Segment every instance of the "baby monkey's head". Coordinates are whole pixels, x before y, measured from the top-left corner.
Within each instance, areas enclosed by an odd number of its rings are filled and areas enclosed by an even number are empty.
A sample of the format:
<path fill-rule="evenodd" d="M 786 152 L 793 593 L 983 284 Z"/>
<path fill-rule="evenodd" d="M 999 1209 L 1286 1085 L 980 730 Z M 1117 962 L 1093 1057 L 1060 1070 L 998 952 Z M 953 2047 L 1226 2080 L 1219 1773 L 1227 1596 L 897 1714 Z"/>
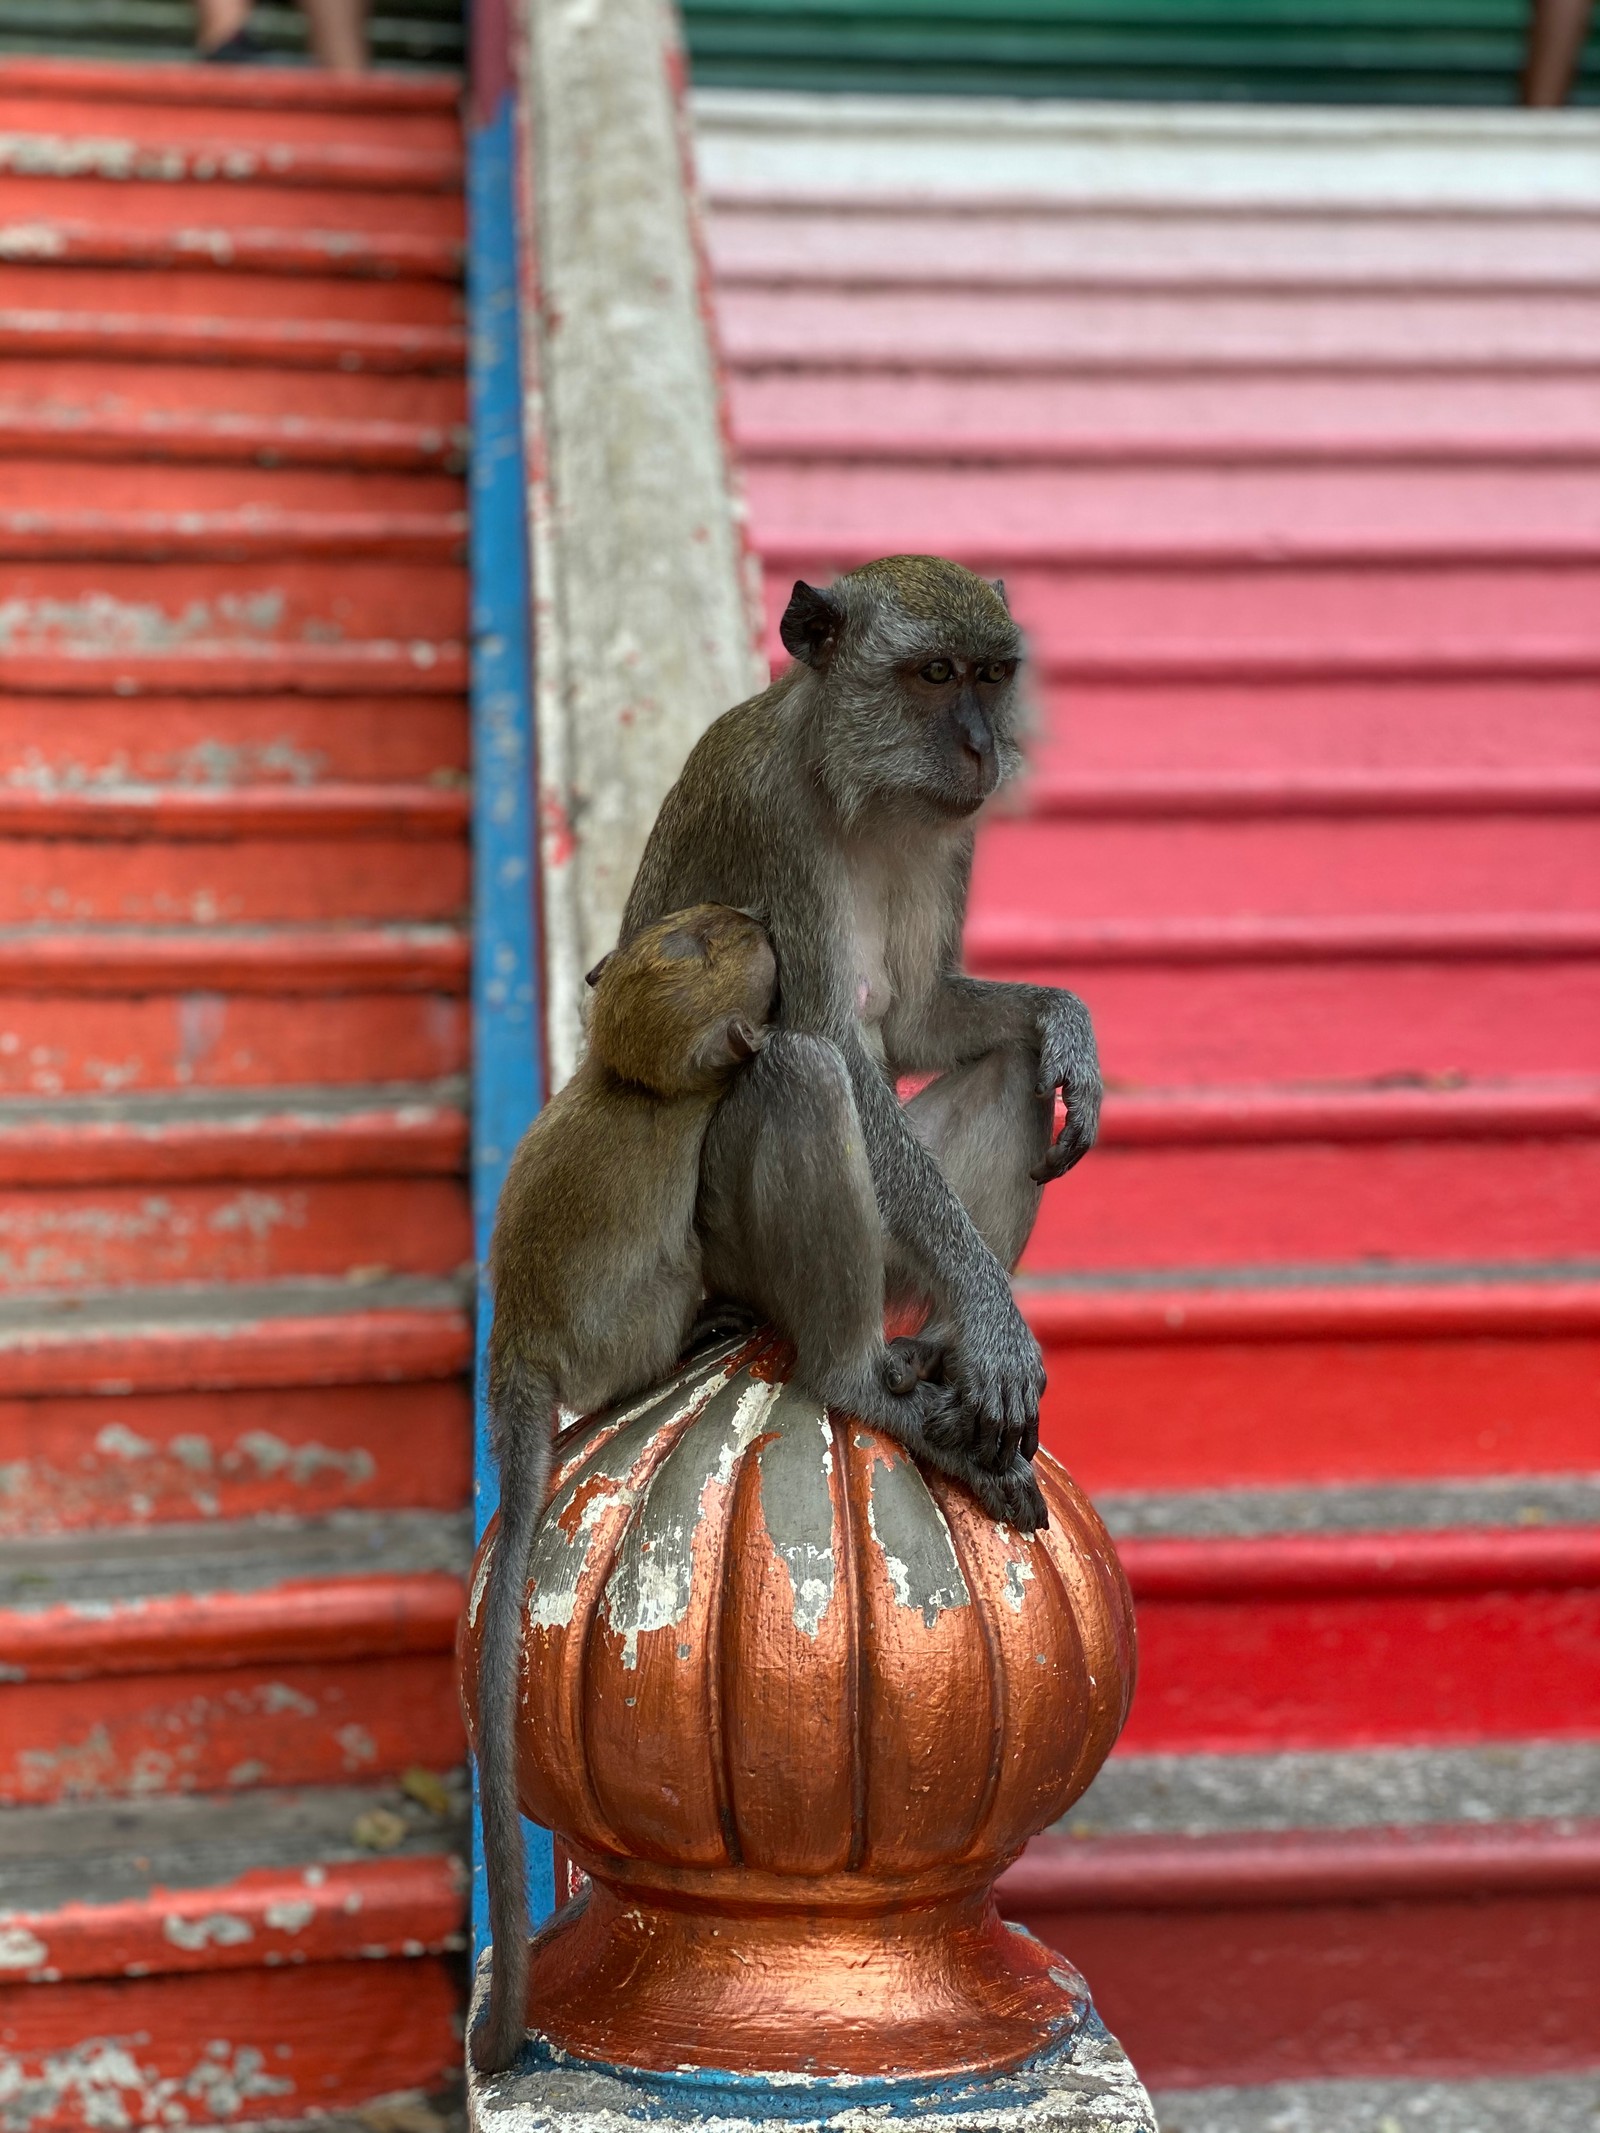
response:
<path fill-rule="evenodd" d="M 776 960 L 765 930 L 748 913 L 726 906 L 704 903 L 666 916 L 632 933 L 588 975 L 594 992 L 589 1019 L 590 1052 L 617 1076 L 667 1096 L 713 1091 L 762 1046 L 776 988 Z"/>

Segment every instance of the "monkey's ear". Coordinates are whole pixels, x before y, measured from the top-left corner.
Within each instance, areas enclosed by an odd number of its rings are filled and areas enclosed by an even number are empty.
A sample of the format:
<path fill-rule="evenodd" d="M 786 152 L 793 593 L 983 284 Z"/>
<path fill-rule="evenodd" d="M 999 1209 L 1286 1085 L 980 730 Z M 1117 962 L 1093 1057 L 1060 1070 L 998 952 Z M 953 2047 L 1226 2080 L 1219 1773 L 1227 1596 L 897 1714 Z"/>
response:
<path fill-rule="evenodd" d="M 617 951 L 613 950 L 606 953 L 586 974 L 585 982 L 587 986 L 592 987 L 596 986 L 601 976 Z"/>
<path fill-rule="evenodd" d="M 792 657 L 815 668 L 824 669 L 828 663 L 844 619 L 843 606 L 834 594 L 796 580 L 780 625 L 781 642 Z"/>
<path fill-rule="evenodd" d="M 1009 613 L 1009 602 L 1003 577 L 989 581 Z"/>
<path fill-rule="evenodd" d="M 735 1060 L 747 1060 L 760 1051 L 766 1042 L 767 1032 L 765 1028 L 758 1028 L 743 1017 L 732 1017 L 726 1026 L 725 1035 L 728 1051 Z"/>

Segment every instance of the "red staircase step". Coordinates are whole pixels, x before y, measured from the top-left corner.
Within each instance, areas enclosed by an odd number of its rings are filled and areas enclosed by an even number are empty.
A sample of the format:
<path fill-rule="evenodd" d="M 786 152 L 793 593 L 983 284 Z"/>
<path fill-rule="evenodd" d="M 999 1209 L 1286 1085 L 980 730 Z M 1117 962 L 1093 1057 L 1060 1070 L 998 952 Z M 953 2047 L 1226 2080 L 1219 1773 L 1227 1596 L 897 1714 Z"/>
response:
<path fill-rule="evenodd" d="M 37 359 L 14 354 L 0 375 L 0 452 L 27 453 L 46 440 L 53 452 L 76 451 L 137 464 L 170 457 L 271 464 L 408 465 L 414 453 L 429 465 L 443 453 L 458 472 L 464 442 L 465 396 L 460 375 L 369 375 L 295 370 L 206 368 L 183 362 Z"/>
<path fill-rule="evenodd" d="M 328 1520 L 176 1527 L 10 1543 L 0 1607 L 0 1652 L 8 1671 L 1 1695 L 0 1798 L 20 1803 L 276 1784 L 313 1784 L 398 1775 L 428 1741 L 434 1760 L 453 1765 L 463 1753 L 452 1654 L 468 1538 L 461 1518 L 433 1513 L 348 1513 Z"/>
<path fill-rule="evenodd" d="M 137 65 L 35 54 L 6 54 L 3 89 L 10 98 L 50 100 L 64 95 L 87 102 L 207 108 L 218 111 L 249 109 L 295 114 L 322 112 L 389 119 L 405 114 L 435 114 L 454 119 L 459 113 L 460 81 L 455 73 L 412 71 L 363 75 L 265 68 L 206 75 L 201 96 L 192 65 L 143 61 Z"/>
<path fill-rule="evenodd" d="M 417 201 L 404 228 L 396 228 L 391 196 L 344 195 L 335 228 L 306 227 L 304 195 L 269 185 L 232 184 L 212 188 L 202 218 L 195 220 L 193 201 L 182 191 L 134 187 L 106 178 L 12 177 L 7 177 L 8 256 L 90 267 L 192 268 L 210 265 L 271 273 L 412 276 L 458 281 L 462 270 L 463 205 L 446 193 Z"/>
<path fill-rule="evenodd" d="M 19 355 L 42 359 L 120 354 L 125 359 L 158 359 L 171 362 L 272 364 L 313 370 L 334 369 L 400 373 L 460 370 L 465 350 L 464 330 L 449 323 L 407 325 L 383 319 L 281 318 L 264 302 L 265 316 L 170 315 L 153 302 L 148 315 L 129 302 L 143 291 L 105 289 L 105 296 L 117 295 L 123 308 L 83 308 L 5 301 L 6 282 L 0 275 L 0 357 Z"/>
<path fill-rule="evenodd" d="M 446 921 L 458 918 L 467 906 L 470 881 L 459 793 L 423 791 L 415 807 L 394 787 L 395 803 L 386 807 L 384 792 L 360 809 L 331 806 L 319 818 L 318 795 L 286 805 L 287 794 L 269 793 L 258 808 L 250 795 L 191 793 L 130 804 L 110 790 L 95 796 L 24 793 L 0 801 L 1 832 L 34 842 L 27 870 L 0 885 L 0 924 L 148 921 L 157 924 L 304 924 L 337 915 L 350 921 Z"/>
<path fill-rule="evenodd" d="M 465 1165 L 467 1134 L 464 1087 L 459 1080 L 434 1085 L 328 1089 L 203 1092 L 157 1098 L 104 1097 L 57 1105 L 36 1100 L 0 1104 L 0 1179 L 11 1186 L 209 1179 L 459 1174 Z"/>
<path fill-rule="evenodd" d="M 460 1835 L 383 1817 L 365 1849 L 357 1820 L 401 1798 L 380 1781 L 463 1756 L 452 1660 L 470 1489 L 470 1232 L 462 1159 L 467 972 L 466 646 L 461 151 L 457 83 L 0 63 L 0 164 L 12 174 L 0 290 L 0 545 L 9 557 L 0 653 L 0 833 L 13 851 L 0 929 L 0 1275 L 0 1527 L 7 1539 L 0 1617 L 0 1854 L 42 1859 L 44 1878 L 11 1875 L 0 2041 L 39 2126 L 79 2133 L 105 2119 L 301 2118 L 447 2079 L 459 2061 Z M 300 1800 L 261 1788 L 338 1787 Z"/>
<path fill-rule="evenodd" d="M 196 694 L 166 697 L 129 688 L 127 695 L 0 695 L 0 749 L 11 768 L 7 800 L 23 808 L 34 793 L 64 799 L 137 781 L 173 794 L 215 792 L 217 806 L 234 786 L 248 787 L 253 803 L 271 789 L 313 794 L 324 781 L 366 794 L 363 804 L 381 810 L 387 790 L 428 784 L 440 792 L 463 789 L 467 752 L 466 707 L 447 694 L 340 695 Z"/>
<path fill-rule="evenodd" d="M 202 104 L 130 102 L 120 109 L 108 99 L 80 96 L 67 84 L 56 94 L 16 94 L 8 81 L 0 84 L 0 133 L 6 138 L 0 168 L 21 177 L 98 177 L 119 181 L 271 184 L 280 187 L 459 194 L 464 179 L 458 127 L 447 113 L 424 110 L 412 115 L 385 112 L 372 120 L 347 112 L 335 139 L 321 114 L 281 106 L 263 109 L 237 104 L 223 116 Z"/>
<path fill-rule="evenodd" d="M 1044 1440 L 1090 1490 L 1152 1490 L 1581 1471 L 1594 1467 L 1594 1385 L 1600 1377 L 1600 1269 L 1499 1268 L 1284 1269 L 1272 1278 L 1243 1269 L 1201 1285 L 1185 1271 L 1115 1283 L 1090 1279 L 1020 1284 L 1020 1302 L 1044 1349 L 1050 1376 L 1043 1412 Z"/>
<path fill-rule="evenodd" d="M 212 2109 L 249 2121 L 359 2103 L 391 2076 L 419 2087 L 437 2087 L 460 2056 L 451 1956 L 463 1943 L 466 1832 L 459 1789 L 442 1819 L 425 1811 L 399 1787 L 367 1784 L 299 1792 L 33 1808 L 11 1813 L 0 1826 L 12 1951 L 17 1955 L 0 1990 L 0 2037 L 45 2107 L 35 2122 L 53 2133 L 111 2110 Z M 396 1848 L 377 1856 L 355 1834 L 376 1819 Z"/>
<path fill-rule="evenodd" d="M 1140 1685 L 1123 1739 L 1128 1752 L 1209 1752 L 1592 1735 L 1600 1678 L 1600 1484 L 1524 1476 L 1469 1484 L 1211 1492 L 1197 1496 L 1101 1498 L 1134 1592 L 1140 1631 Z"/>
<path fill-rule="evenodd" d="M 1328 2075 L 1468 2078 L 1491 2069 L 1529 2073 L 1592 2065 L 1600 2040 L 1600 1999 L 1582 1952 L 1600 1920 L 1600 1823 L 1583 1818 L 1594 1797 L 1596 1746 L 1588 1743 L 1520 1743 L 1496 1749 L 1211 1757 L 1117 1757 L 1082 1808 L 1033 1846 L 1002 1883 L 1002 1903 L 1087 1970 L 1104 2013 L 1157 2087 L 1263 2083 Z M 1182 2093 L 1166 2099 L 1175 2122 L 1190 2122 Z M 1320 2123 L 1343 2123 L 1332 2095 Z"/>
<path fill-rule="evenodd" d="M 465 1298 L 457 1285 L 436 1280 L 386 1277 L 369 1280 L 165 1289 L 129 1286 L 110 1295 L 0 1302 L 0 1352 L 5 1358 L 8 1393 L 15 1396 L 222 1393 L 244 1388 L 382 1384 L 455 1377 L 472 1357 L 471 1330 Z"/>
<path fill-rule="evenodd" d="M 1262 461 L 1304 466 L 1377 460 L 1400 469 L 1489 460 L 1580 462 L 1600 441 L 1589 379 L 1546 372 L 1414 374 L 1404 370 L 1340 377 L 1335 391 L 1316 366 L 1251 372 L 1245 391 L 1237 378 L 1202 369 L 1131 378 L 1065 365 L 1018 378 L 852 365 L 809 364 L 802 370 L 736 368 L 728 379 L 731 419 L 741 454 L 755 460 L 820 459 L 848 454 L 889 463 L 906 457 L 955 464 L 992 457 L 1003 465 L 1026 443 L 1030 463 L 1217 464 Z M 1553 240 L 1564 258 L 1576 232 L 1568 221 Z M 1094 224 L 1072 224 L 1070 242 L 1081 246 Z M 949 242 L 963 224 L 946 219 L 940 233 Z M 792 238 L 806 230 L 808 218 L 790 217 Z M 826 231 L 832 245 L 849 226 L 837 223 Z M 1435 240 L 1450 226 L 1435 219 L 1429 227 Z"/>
<path fill-rule="evenodd" d="M 1539 667 L 1538 655 L 1503 654 L 1498 667 L 1481 653 L 1478 671 L 1464 673 L 1443 649 L 1434 669 L 1407 674 L 1356 673 L 1361 648 L 1349 646 L 1325 675 L 1239 672 L 1233 676 L 1109 677 L 1065 676 L 1041 686 L 1050 728 L 1035 743 L 1036 782 L 1047 807 L 1070 780 L 1249 780 L 1318 781 L 1323 787 L 1364 778 L 1392 793 L 1404 780 L 1433 780 L 1465 797 L 1468 780 L 1524 779 L 1537 795 L 1570 779 L 1586 807 L 1596 763 L 1600 654 L 1577 651 L 1565 666 Z M 1398 803 L 1374 789 L 1374 812 L 1392 812 Z"/>
<path fill-rule="evenodd" d="M 1030 1277 L 1071 1269 L 1220 1267 L 1365 1260 L 1446 1262 L 1461 1254 L 1507 1262 L 1600 1258 L 1600 1084 L 1576 1081 L 1435 1089 L 1249 1093 L 1207 1092 L 1110 1096 L 1097 1155 L 1066 1188 L 1047 1192 L 1023 1264 Z"/>

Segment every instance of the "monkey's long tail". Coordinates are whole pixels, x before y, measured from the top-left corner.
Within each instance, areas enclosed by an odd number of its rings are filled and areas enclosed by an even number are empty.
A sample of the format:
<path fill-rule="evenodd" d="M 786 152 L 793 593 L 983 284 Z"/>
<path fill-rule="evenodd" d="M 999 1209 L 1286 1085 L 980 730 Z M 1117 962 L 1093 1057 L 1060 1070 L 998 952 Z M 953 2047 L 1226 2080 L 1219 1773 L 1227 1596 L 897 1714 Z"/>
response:
<path fill-rule="evenodd" d="M 553 1390 L 545 1381 L 513 1371 L 490 1391 L 501 1451 L 500 1523 L 490 1570 L 479 1662 L 479 1782 L 493 1960 L 488 2007 L 470 2042 L 473 2063 L 481 2072 L 502 2072 L 514 2062 L 525 2040 L 529 1957 L 525 1851 L 519 1807 L 517 1725 L 528 1554 L 548 1481 L 555 1404 Z"/>

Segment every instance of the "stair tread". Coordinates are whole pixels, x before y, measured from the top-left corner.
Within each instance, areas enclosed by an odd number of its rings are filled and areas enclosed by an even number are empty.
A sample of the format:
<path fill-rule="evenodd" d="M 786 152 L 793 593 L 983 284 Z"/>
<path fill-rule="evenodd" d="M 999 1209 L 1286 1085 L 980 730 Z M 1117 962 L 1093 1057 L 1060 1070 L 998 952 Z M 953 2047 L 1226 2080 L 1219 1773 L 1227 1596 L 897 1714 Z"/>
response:
<path fill-rule="evenodd" d="M 289 1516 L 9 1539 L 0 1578 L 0 1609 L 13 1618 L 64 1607 L 91 1617 L 96 1611 L 180 1596 L 202 1602 L 224 1593 L 267 1593 L 277 1586 L 311 1580 L 408 1577 L 442 1571 L 460 1575 L 471 1558 L 471 1514 L 430 1511 L 346 1511 L 308 1520 Z"/>
<path fill-rule="evenodd" d="M 262 464 L 458 471 L 467 436 L 462 423 L 257 411 L 246 406 L 198 411 L 159 404 L 148 392 L 131 392 L 109 407 L 104 396 L 59 394 L 44 406 L 36 400 L 0 396 L 0 453 L 51 453 L 90 458 L 158 460 L 167 465 L 183 460 L 256 466 Z"/>
<path fill-rule="evenodd" d="M 1586 2073 L 1461 2080 L 1335 2079 L 1262 2084 L 1258 2086 L 1157 2091 L 1154 2097 L 1163 2133 L 1375 2133 L 1546 2133 L 1591 2133 L 1600 2107 L 1600 2074 Z"/>
<path fill-rule="evenodd" d="M 1263 1487 L 1177 1491 L 1103 1491 L 1096 1496 L 1096 1507 L 1117 1540 L 1243 1540 L 1271 1537 L 1547 1529 L 1554 1526 L 1600 1528 L 1600 1471 L 1564 1474 L 1346 1485 L 1325 1482 L 1296 1488 Z"/>
<path fill-rule="evenodd" d="M 469 1301 L 467 1288 L 459 1281 L 421 1276 L 390 1275 L 370 1280 L 289 1280 L 265 1283 L 137 1287 L 132 1285 L 104 1291 L 20 1297 L 0 1295 L 0 1351 L 39 1344 L 111 1337 L 136 1338 L 142 1333 L 228 1333 L 243 1326 L 309 1318 L 337 1321 L 402 1312 L 459 1316 Z"/>
<path fill-rule="evenodd" d="M 466 829 L 470 803 L 460 784 L 350 783 L 328 780 L 313 785 L 237 783 L 223 786 L 99 782 L 93 785 L 0 785 L 0 836 L 155 839 L 318 836 L 459 837 Z"/>
<path fill-rule="evenodd" d="M 359 920 L 345 923 L 182 927 L 147 925 L 57 926 L 0 926 L 0 985 L 12 991 L 108 993 L 206 988 L 316 993 L 341 992 L 349 987 L 464 992 L 468 980 L 469 944 L 461 928 L 435 923 L 381 923 Z"/>
<path fill-rule="evenodd" d="M 461 1947 L 467 1880 L 468 1800 L 463 1773 L 451 1772 L 443 1814 L 428 1813 L 399 1786 L 323 1787 L 296 1793 L 265 1791 L 246 1796 L 132 1801 L 111 1807 L 25 1805 L 4 1816 L 0 1851 L 7 1887 L 7 1968 L 15 1982 L 43 1983 L 360 1959 L 412 1957 Z"/>
<path fill-rule="evenodd" d="M 463 1772 L 443 1773 L 452 1800 L 448 1815 L 435 1816 L 396 1785 L 308 1788 L 298 1791 L 258 1790 L 236 1795 L 174 1795 L 125 1801 L 20 1808 L 0 1815 L 0 1854 L 9 1908 L 35 1910 L 70 1903 L 111 1903 L 146 1897 L 151 1889 L 194 1889 L 232 1879 L 245 1871 L 372 1860 L 373 1852 L 352 1837 L 356 1817 L 380 1807 L 399 1818 L 405 1832 L 388 1857 L 465 1850 L 469 1802 Z"/>
<path fill-rule="evenodd" d="M 379 70 L 366 75 L 280 68 L 226 70 L 198 67 L 190 60 L 174 65 L 143 59 L 136 67 L 32 52 L 0 59 L 0 94 L 44 98 L 60 96 L 122 104 L 175 104 L 189 110 L 213 108 L 229 114 L 241 107 L 363 113 L 382 115 L 422 111 L 454 116 L 459 106 L 461 79 L 455 71 L 401 76 Z"/>
<path fill-rule="evenodd" d="M 122 1126 L 139 1132 L 193 1124 L 253 1123 L 265 1119 L 331 1123 L 371 1112 L 462 1110 L 470 1094 L 466 1077 L 458 1075 L 427 1083 L 388 1083 L 176 1090 L 155 1093 L 97 1094 L 71 1098 L 0 1098 L 0 1134 L 44 1126 Z"/>
<path fill-rule="evenodd" d="M 1593 1817 L 1600 1808 L 1600 1742 L 1578 1741 L 1508 1741 L 1458 1747 L 1393 1747 L 1314 1751 L 1117 1755 L 1104 1767 L 1083 1799 L 1054 1828 L 1079 1840 L 1102 1836 L 1197 1836 L 1311 1829 L 1354 1829 L 1435 1824 L 1491 1824 Z"/>

